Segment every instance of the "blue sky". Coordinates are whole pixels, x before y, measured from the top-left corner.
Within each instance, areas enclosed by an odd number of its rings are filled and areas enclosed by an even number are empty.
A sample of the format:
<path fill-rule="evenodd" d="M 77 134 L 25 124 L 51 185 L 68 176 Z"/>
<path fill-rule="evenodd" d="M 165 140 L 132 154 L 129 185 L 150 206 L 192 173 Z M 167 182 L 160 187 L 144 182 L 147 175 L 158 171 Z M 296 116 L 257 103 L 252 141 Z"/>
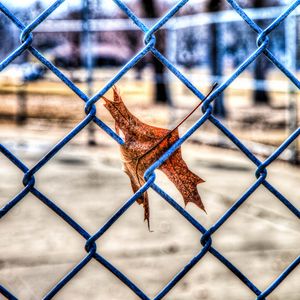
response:
<path fill-rule="evenodd" d="M 37 1 L 35 0 L 25 0 L 27 1 L 21 0 L 12 0 L 14 1 L 8 0 L 1 0 L 2 3 L 8 6 L 12 7 L 12 6 L 16 7 L 16 6 L 20 7 L 21 6 L 25 7 L 30 5 L 35 2 Z M 55 1 L 53 0 L 43 0 L 40 2 L 43 2 L 46 6 L 47 4 L 49 5 Z M 80 0 L 74 0 L 70 1 L 65 1 L 71 3 L 75 3 L 75 5 L 77 5 L 82 1 Z"/>
<path fill-rule="evenodd" d="M 37 1 L 38 0 L 1 0 L 1 2 L 9 7 L 15 6 L 21 6 L 25 7 Z M 64 1 L 66 2 L 65 4 L 74 6 L 80 5 L 82 0 L 68 0 Z M 44 5 L 49 5 L 55 1 L 56 0 L 42 0 L 40 1 L 46 4 Z M 174 3 L 179 0 L 165 0 L 163 1 L 170 2 L 174 2 Z M 128 2 L 133 1 L 135 0 L 126 0 L 123 2 Z M 104 0 L 100 1 L 100 2 L 104 2 L 106 0 L 102 1 Z"/>

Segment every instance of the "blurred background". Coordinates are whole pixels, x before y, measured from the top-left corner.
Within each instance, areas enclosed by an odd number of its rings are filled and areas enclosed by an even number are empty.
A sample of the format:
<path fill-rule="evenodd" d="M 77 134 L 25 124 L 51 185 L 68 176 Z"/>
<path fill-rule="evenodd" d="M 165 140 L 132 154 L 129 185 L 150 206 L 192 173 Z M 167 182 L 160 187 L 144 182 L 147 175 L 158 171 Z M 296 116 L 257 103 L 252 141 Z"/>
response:
<path fill-rule="evenodd" d="M 64 1 L 43 23 L 33 31 L 33 46 L 89 96 L 95 95 L 144 45 L 144 34 L 113 2 L 101 0 Z M 53 146 L 84 118 L 84 102 L 55 75 L 39 62 L 29 52 L 25 52 L 0 73 L 0 141 L 30 167 L 34 166 Z M 38 188 L 93 235 L 105 222 L 132 194 L 128 179 L 121 169 L 118 145 L 104 131 L 91 124 L 81 132 L 35 175 Z M 156 33 L 156 48 L 205 95 L 214 82 L 221 84 L 256 50 L 257 35 L 224 0 L 191 0 Z M 28 195 L 0 221 L 0 283 L 21 299 L 39 299 L 84 256 L 84 240 L 32 195 Z M 143 222 L 143 210 L 135 203 L 98 242 L 98 250 L 152 297 L 201 249 L 199 233 L 154 192 L 150 192 L 152 234 Z M 213 102 L 213 112 L 259 159 L 266 159 L 299 125 L 299 92 L 286 76 L 264 56 L 260 56 Z M 216 247 L 263 290 L 296 258 L 299 247 L 299 225 L 295 216 L 269 192 L 261 186 L 213 237 Z M 206 227 L 212 226 L 247 189 L 255 180 L 255 166 L 212 124 L 206 122 L 182 147 L 185 160 L 193 171 L 207 181 L 198 188 L 209 215 L 188 204 L 186 209 Z M 199 103 L 199 99 L 159 61 L 149 53 L 121 78 L 117 85 L 128 108 L 145 123 L 172 129 Z M 164 299 L 224 299 L 225 292 L 228 299 L 255 299 L 255 295 L 209 253 Z M 135 295 L 97 262 L 91 262 L 58 294 L 57 299 L 136 299 Z M 298 78 L 300 64 L 299 40 L 300 36 L 299 9 L 296 9 L 285 21 L 270 34 L 269 50 Z M 268 169 L 268 179 L 295 205 L 299 204 L 299 179 L 300 145 L 298 137 Z M 243 0 L 238 2 L 258 25 L 265 28 L 291 4 L 290 0 L 263 1 Z M 126 0 L 126 5 L 150 27 L 178 1 L 172 0 Z M 1 207 L 22 189 L 22 174 L 2 155 L 0 161 L 0 203 Z M 0 1 L 25 24 L 28 24 L 54 2 L 49 0 L 11 1 Z M 1 12 L 0 17 L 1 61 L 20 45 L 20 30 Z M 270 299 L 300 299 L 298 269 L 272 295 Z M 181 196 L 163 174 L 158 174 L 158 183 L 182 205 Z M 114 121 L 99 100 L 97 104 L 97 116 L 114 129 Z M 199 109 L 179 128 L 182 134 L 203 115 Z M 110 90 L 105 97 L 113 97 Z"/>
<path fill-rule="evenodd" d="M 91 96 L 95 93 L 143 46 L 143 33 L 113 4 L 108 4 L 104 1 L 67 1 L 51 14 L 49 18 L 35 29 L 33 45 L 44 55 Z M 256 48 L 256 35 L 249 27 L 224 1 L 194 1 L 185 7 L 157 33 L 157 48 L 198 88 L 204 93 L 213 82 L 222 83 Z M 270 63 L 264 56 L 260 56 L 242 75 L 238 77 L 214 103 L 214 113 L 225 120 L 231 128 L 240 132 L 242 138 L 265 146 L 256 146 L 254 150 L 270 152 L 270 146 L 278 146 L 286 135 L 297 128 L 299 111 L 296 91 L 280 70 Z M 47 122 L 63 122 L 70 125 L 82 118 L 82 110 L 74 100 L 74 94 L 31 55 L 26 52 L 0 73 L 0 91 L 5 97 L 0 106 L 1 121 L 22 125 L 26 123 Z M 172 113 L 166 116 L 171 127 L 177 117 L 176 112 L 181 109 L 189 111 L 197 102 L 193 94 L 172 75 L 159 61 L 149 54 L 124 76 L 121 87 L 132 101 L 136 100 L 140 105 L 151 104 L 162 104 L 172 108 Z M 296 12 L 270 34 L 270 43 L 269 48 L 279 60 L 295 73 L 299 67 L 299 31 L 298 12 Z M 290 1 L 249 1 L 240 1 L 240 3 L 260 26 L 265 27 L 282 12 L 282 6 Z M 129 7 L 150 26 L 176 2 L 170 0 L 157 3 L 153 1 L 128 1 Z M 41 13 L 52 1 L 34 1 L 18 2 L 1 1 L 9 6 L 23 22 L 28 23 Z M 0 33 L 2 42 L 0 57 L 4 58 L 19 45 L 19 30 L 1 13 Z M 294 163 L 298 161 L 299 151 L 296 143 L 286 158 Z M 221 144 L 213 133 L 204 138 L 206 143 Z M 90 132 L 89 143 L 94 145 L 95 139 Z M 62 106 L 58 113 L 56 106 Z M 244 126 L 251 130 L 243 130 Z"/>

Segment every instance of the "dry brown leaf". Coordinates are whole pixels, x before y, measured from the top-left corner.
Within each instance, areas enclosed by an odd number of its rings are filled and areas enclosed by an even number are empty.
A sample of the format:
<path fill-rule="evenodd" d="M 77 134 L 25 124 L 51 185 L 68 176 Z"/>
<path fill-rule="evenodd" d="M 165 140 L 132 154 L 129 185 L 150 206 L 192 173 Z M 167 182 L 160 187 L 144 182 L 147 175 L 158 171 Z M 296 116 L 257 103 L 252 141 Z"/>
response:
<path fill-rule="evenodd" d="M 119 135 L 120 130 L 124 135 L 125 143 L 120 146 L 123 164 L 123 169 L 130 179 L 133 191 L 135 192 L 145 183 L 144 174 L 148 167 L 161 157 L 170 146 L 174 144 L 179 137 L 178 128 L 171 130 L 156 127 L 143 123 L 128 110 L 123 101 L 116 87 L 113 88 L 114 98 L 113 102 L 104 97 L 104 105 L 115 120 L 116 131 Z M 186 206 L 190 202 L 192 202 L 205 211 L 204 207 L 197 189 L 198 184 L 205 181 L 189 170 L 189 169 L 182 157 L 180 148 L 179 148 L 159 167 L 175 185 L 182 195 Z M 144 220 L 147 220 L 149 228 L 149 203 L 147 191 L 136 201 L 144 206 Z"/>

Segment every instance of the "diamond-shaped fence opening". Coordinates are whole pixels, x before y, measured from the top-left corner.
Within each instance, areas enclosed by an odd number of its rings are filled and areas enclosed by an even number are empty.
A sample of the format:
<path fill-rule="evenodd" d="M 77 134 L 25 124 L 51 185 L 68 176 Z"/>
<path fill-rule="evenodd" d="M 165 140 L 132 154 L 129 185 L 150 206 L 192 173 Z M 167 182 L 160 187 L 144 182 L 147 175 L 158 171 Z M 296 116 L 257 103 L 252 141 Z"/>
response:
<path fill-rule="evenodd" d="M 56 157 L 58 152 L 74 139 L 79 133 L 84 131 L 93 122 L 118 144 L 124 144 L 124 140 L 96 115 L 96 104 L 100 98 L 147 54 L 151 53 L 168 69 L 200 100 L 204 100 L 204 94 L 177 68 L 160 52 L 155 35 L 166 24 L 172 24 L 172 18 L 183 7 L 187 4 L 188 0 L 181 0 L 153 25 L 149 27 L 121 0 L 113 1 L 144 35 L 144 46 L 99 90 L 92 96 L 90 91 L 86 94 L 67 76 L 32 45 L 34 38 L 34 32 L 65 0 L 57 0 L 27 25 L 17 18 L 4 4 L 0 3 L 0 9 L 14 26 L 20 31 L 20 45 L 5 58 L 0 64 L 1 71 L 11 64 L 18 56 L 27 51 L 37 59 L 41 64 L 47 68 L 81 99 L 85 102 L 85 115 L 79 123 L 30 168 L 8 147 L 0 144 L 1 158 L 9 161 L 24 174 L 23 182 L 24 188 L 15 196 L 7 201 L 0 211 L 0 218 L 5 218 L 10 211 L 14 211 L 18 203 L 25 201 L 29 194 L 38 202 L 44 205 L 60 217 L 66 226 L 78 233 L 85 243 L 85 257 L 75 263 L 68 273 L 49 289 L 43 299 L 50 299 L 57 295 L 74 279 L 75 275 L 81 272 L 91 264 L 99 263 L 116 277 L 140 299 L 161 299 L 167 296 L 176 284 L 182 282 L 191 269 L 200 268 L 199 264 L 208 254 L 235 276 L 252 294 L 257 299 L 266 299 L 286 278 L 298 265 L 300 261 L 299 255 L 294 261 L 287 261 L 277 277 L 272 279 L 267 288 L 260 290 L 259 277 L 254 279 L 246 276 L 230 259 L 227 252 L 217 248 L 214 244 L 214 236 L 221 228 L 239 209 L 246 202 L 262 187 L 272 193 L 276 201 L 280 201 L 290 212 L 291 216 L 299 219 L 299 211 L 281 192 L 280 184 L 275 186 L 268 181 L 268 168 L 279 155 L 294 141 L 299 137 L 300 128 L 295 129 L 293 133 L 270 155 L 263 161 L 256 156 L 238 137 L 229 130 L 222 120 L 212 114 L 212 105 L 217 96 L 221 95 L 243 71 L 247 69 L 260 56 L 265 56 L 287 77 L 295 88 L 300 88 L 300 83 L 293 70 L 275 56 L 268 46 L 270 41 L 270 35 L 289 15 L 293 14 L 300 3 L 300 0 L 295 1 L 282 9 L 265 29 L 258 26 L 239 5 L 236 0 L 227 0 L 232 10 L 257 34 L 257 47 L 228 77 L 221 81 L 219 86 L 205 99 L 202 105 L 203 114 L 156 162 L 151 165 L 145 173 L 146 182 L 137 192 L 127 199 L 121 207 L 95 232 L 89 232 L 77 222 L 65 211 L 60 208 L 54 200 L 47 197 L 35 182 L 38 173 Z M 157 194 L 159 198 L 184 217 L 199 233 L 199 248 L 196 255 L 190 258 L 189 262 L 179 270 L 177 274 L 153 297 L 151 297 L 121 271 L 108 259 L 101 253 L 101 239 L 102 235 L 109 233 L 110 228 L 125 214 L 140 195 L 148 189 L 152 189 Z M 160 186 L 155 175 L 156 169 L 177 149 L 203 125 L 209 122 L 234 143 L 256 169 L 255 173 L 256 179 L 242 193 L 227 210 L 212 226 L 206 228 L 181 206 L 164 190 Z M 16 299 L 15 292 L 10 286 L 0 286 L 0 294 L 9 299 Z M 201 297 L 206 298 L 205 291 L 196 291 Z M 101 289 L 101 284 L 94 287 Z M 89 195 L 87 190 L 84 196 Z"/>

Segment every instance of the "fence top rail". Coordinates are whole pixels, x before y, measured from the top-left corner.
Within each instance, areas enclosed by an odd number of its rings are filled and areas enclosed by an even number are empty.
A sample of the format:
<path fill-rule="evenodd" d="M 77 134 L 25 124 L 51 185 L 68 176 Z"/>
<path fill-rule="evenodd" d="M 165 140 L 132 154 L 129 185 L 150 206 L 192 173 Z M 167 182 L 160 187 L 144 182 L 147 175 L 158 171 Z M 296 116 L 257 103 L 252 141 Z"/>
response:
<path fill-rule="evenodd" d="M 202 12 L 197 14 L 173 17 L 164 26 L 165 29 L 174 30 L 200 26 L 217 23 L 241 22 L 243 21 L 239 15 L 233 10 L 225 10 L 220 12 Z M 127 30 L 139 31 L 140 29 L 136 26 L 133 23 L 130 19 L 115 18 L 111 19 L 90 19 L 90 31 L 94 32 L 113 31 L 129 31 Z M 48 19 L 35 29 L 35 32 L 78 32 L 82 31 L 82 20 L 49 19 Z M 252 9 L 246 9 L 244 10 L 252 19 L 257 20 L 270 19 L 275 18 L 284 10 L 284 6 Z M 149 27 L 158 21 L 158 19 L 151 19 L 141 18 L 140 20 Z M 298 8 L 293 11 L 291 15 L 298 16 L 300 15 L 300 8 Z"/>

